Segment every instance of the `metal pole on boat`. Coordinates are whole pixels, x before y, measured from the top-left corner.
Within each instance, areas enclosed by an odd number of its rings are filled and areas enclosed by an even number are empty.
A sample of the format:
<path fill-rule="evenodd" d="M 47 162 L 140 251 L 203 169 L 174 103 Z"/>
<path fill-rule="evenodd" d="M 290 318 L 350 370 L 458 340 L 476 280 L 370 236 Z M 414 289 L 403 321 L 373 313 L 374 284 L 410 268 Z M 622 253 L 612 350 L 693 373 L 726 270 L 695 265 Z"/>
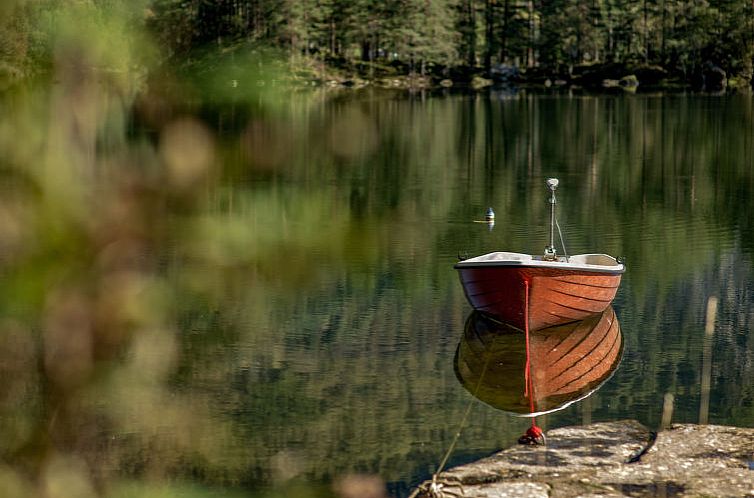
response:
<path fill-rule="evenodd" d="M 556 222 L 555 221 L 555 208 L 556 202 L 555 191 L 560 181 L 556 178 L 549 178 L 546 182 L 547 186 L 551 192 L 551 197 L 549 201 L 551 205 L 551 223 L 550 244 L 545 249 L 544 259 L 547 260 L 553 261 L 557 259 L 557 255 L 554 243 L 554 234 Z"/>

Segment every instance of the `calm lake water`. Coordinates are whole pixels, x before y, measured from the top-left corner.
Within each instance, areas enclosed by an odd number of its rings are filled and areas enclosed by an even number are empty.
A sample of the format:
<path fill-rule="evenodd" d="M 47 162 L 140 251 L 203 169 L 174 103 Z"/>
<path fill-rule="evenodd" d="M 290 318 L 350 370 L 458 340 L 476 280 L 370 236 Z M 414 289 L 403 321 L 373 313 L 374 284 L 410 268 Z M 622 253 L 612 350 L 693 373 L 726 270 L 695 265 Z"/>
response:
<path fill-rule="evenodd" d="M 215 124 L 237 173 L 207 190 L 217 217 L 255 229 L 256 237 L 217 250 L 253 252 L 251 272 L 217 275 L 221 304 L 210 304 L 187 324 L 194 336 L 197 364 L 187 367 L 185 389 L 208 389 L 243 430 L 250 465 L 242 480 L 251 486 L 295 476 L 318 482 L 349 473 L 380 474 L 389 484 L 390 493 L 400 497 L 433 472 L 447 450 L 469 403 L 473 410 L 449 463 L 468 461 L 513 444 L 529 424 L 474 399 L 455 377 L 454 359 L 470 310 L 453 267 L 459 254 L 475 255 L 494 250 L 541 253 L 548 236 L 546 177 L 559 177 L 559 218 L 569 253 L 602 252 L 626 257 L 628 267 L 614 304 L 624 338 L 623 359 L 613 376 L 593 396 L 537 420 L 544 427 L 633 418 L 654 429 L 659 426 L 666 394 L 674 395 L 672 421 L 754 426 L 754 358 L 752 254 L 754 247 L 754 103 L 750 96 L 537 96 L 493 92 L 488 95 L 411 96 L 359 93 L 336 97 L 294 96 L 279 117 L 261 122 L 248 119 L 236 108 L 207 113 L 207 122 Z M 704 337 L 709 297 L 718 298 L 714 334 Z M 701 384 L 706 363 L 712 385 L 708 407 L 703 403 Z M 498 213 L 493 230 L 478 222 L 490 206 Z"/>
<path fill-rule="evenodd" d="M 672 421 L 754 426 L 754 101 L 751 96 L 554 95 L 496 92 L 470 95 L 357 92 L 298 93 L 265 105 L 234 102 L 172 106 L 138 99 L 135 105 L 98 95 L 95 84 L 68 86 L 64 78 L 54 92 L 73 95 L 53 109 L 51 125 L 39 126 L 31 119 L 0 127 L 4 165 L 41 164 L 4 179 L 0 227 L 4 285 L 0 301 L 12 341 L 0 348 L 0 366 L 13 388 L 0 402 L 3 454 L 23 472 L 38 469 L 39 455 L 74 454 L 74 461 L 56 468 L 63 477 L 86 464 L 106 483 L 122 475 L 155 482 L 190 481 L 206 487 L 267 493 L 287 486 L 325 484 L 347 474 L 375 474 L 384 479 L 392 496 L 402 497 L 436 470 L 469 408 L 470 413 L 448 465 L 471 461 L 513 444 L 530 424 L 475 398 L 455 374 L 468 322 L 477 327 L 453 266 L 459 257 L 499 250 L 539 254 L 547 243 L 549 216 L 545 178 L 559 177 L 558 216 L 569 254 L 602 252 L 626 258 L 627 269 L 613 306 L 621 328 L 621 361 L 595 394 L 536 420 L 542 428 L 635 418 L 653 430 L 661 424 L 664 402 L 672 397 Z M 50 115 L 43 104 L 5 103 L 3 116 Z M 480 222 L 489 206 L 498 214 L 493 229 Z M 716 303 L 714 326 L 705 334 L 709 303 Z M 67 151 L 71 150 L 68 171 L 53 161 Z M 25 331 L 44 330 L 36 347 Z M 24 226 L 38 227 L 37 237 L 25 236 Z"/>

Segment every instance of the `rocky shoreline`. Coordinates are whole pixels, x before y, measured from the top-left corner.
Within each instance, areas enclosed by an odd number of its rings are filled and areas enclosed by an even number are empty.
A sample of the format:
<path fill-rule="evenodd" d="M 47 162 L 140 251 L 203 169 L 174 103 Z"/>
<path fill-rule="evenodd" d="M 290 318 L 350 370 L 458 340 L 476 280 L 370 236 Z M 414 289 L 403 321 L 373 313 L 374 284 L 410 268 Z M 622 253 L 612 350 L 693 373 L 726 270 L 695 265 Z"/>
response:
<path fill-rule="evenodd" d="M 754 497 L 754 429 L 710 425 L 676 424 L 656 434 L 635 420 L 624 421 L 560 428 L 547 432 L 547 446 L 518 445 L 475 462 L 449 469 L 436 476 L 435 482 L 425 481 L 415 491 L 412 496 L 434 498 L 449 496 L 481 497 L 640 497 L 648 496 L 723 497 Z"/>
<path fill-rule="evenodd" d="M 553 91 L 561 89 L 594 92 L 622 92 L 687 91 L 708 93 L 747 92 L 751 90 L 751 81 L 728 74 L 718 66 L 708 63 L 688 74 L 671 74 L 660 66 L 645 64 L 602 63 L 577 65 L 554 72 L 538 68 L 519 69 L 513 66 L 498 65 L 488 74 L 480 71 L 476 68 L 438 68 L 423 74 L 411 72 L 406 67 L 375 64 L 367 65 L 344 65 L 340 67 L 322 66 L 316 71 L 311 68 L 294 70 L 290 83 L 294 86 L 318 86 L 330 88 L 361 88 L 370 87 L 392 89 L 428 90 L 453 88 L 467 90 L 480 90 L 488 88 L 516 88 Z"/>

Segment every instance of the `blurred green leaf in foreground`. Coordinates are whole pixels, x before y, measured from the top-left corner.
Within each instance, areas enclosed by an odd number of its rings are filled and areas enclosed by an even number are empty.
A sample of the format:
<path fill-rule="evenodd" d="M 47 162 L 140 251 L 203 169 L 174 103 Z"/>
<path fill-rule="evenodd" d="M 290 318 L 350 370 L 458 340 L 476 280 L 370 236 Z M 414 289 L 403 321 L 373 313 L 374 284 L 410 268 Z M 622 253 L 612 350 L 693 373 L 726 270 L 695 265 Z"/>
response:
<path fill-rule="evenodd" d="M 37 66 L 27 69 L 4 57 L 0 78 L 15 80 L 0 97 L 0 280 L 0 379 L 0 496 L 90 497 L 95 496 L 131 497 L 219 496 L 217 487 L 240 490 L 250 450 L 241 446 L 236 425 L 209 394 L 181 391 L 172 382 L 181 359 L 183 334 L 178 327 L 176 300 L 181 291 L 167 275 L 164 248 L 178 246 L 201 247 L 203 231 L 170 229 L 174 225 L 201 226 L 199 191 L 208 179 L 218 174 L 217 137 L 199 118 L 185 113 L 155 113 L 156 140 L 130 135 L 131 110 L 147 91 L 146 80 L 156 68 L 155 48 L 142 28 L 149 14 L 146 2 L 29 0 L 3 3 L 0 26 L 5 44 L 20 43 Z M 272 103 L 248 55 L 241 70 L 222 76 L 238 60 L 222 61 L 187 84 L 178 83 L 174 99 L 208 90 L 216 96 L 245 84 L 258 110 Z M 249 228 L 234 226 L 229 237 L 247 241 Z M 322 496 L 305 486 L 288 490 L 299 496 Z M 225 262 L 221 252 L 207 260 L 222 267 Z M 192 291 L 201 291 L 202 282 L 192 279 Z M 171 108 L 171 95 L 161 102 Z"/>

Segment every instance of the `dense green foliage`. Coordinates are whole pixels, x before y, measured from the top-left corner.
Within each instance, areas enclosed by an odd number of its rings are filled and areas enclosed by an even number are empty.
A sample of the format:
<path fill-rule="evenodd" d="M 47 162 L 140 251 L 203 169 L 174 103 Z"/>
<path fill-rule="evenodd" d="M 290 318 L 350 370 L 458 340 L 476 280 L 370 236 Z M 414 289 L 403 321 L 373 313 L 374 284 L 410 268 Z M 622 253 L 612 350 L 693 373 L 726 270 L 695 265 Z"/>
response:
<path fill-rule="evenodd" d="M 693 0 L 596 0 L 589 2 L 562 0 L 542 2 L 515 0 L 307 0 L 299 2 L 276 0 L 220 0 L 214 1 L 154 0 L 152 21 L 164 46 L 179 54 L 206 43 L 229 44 L 238 39 L 249 39 L 280 48 L 294 58 L 308 56 L 332 63 L 367 64 L 361 68 L 392 65 L 402 71 L 420 72 L 431 71 L 438 76 L 452 76 L 454 67 L 481 68 L 489 75 L 496 64 L 505 64 L 566 77 L 574 66 L 613 63 L 662 67 L 670 74 L 690 79 L 701 77 L 706 65 L 720 66 L 729 77 L 740 78 L 747 84 L 751 79 L 754 50 L 754 12 L 751 1 L 700 2 Z"/>
<path fill-rule="evenodd" d="M 323 78 L 336 67 L 365 78 L 405 74 L 427 74 L 438 78 L 466 79 L 478 71 L 492 77 L 500 65 L 517 67 L 530 81 L 542 76 L 568 79 L 574 77 L 574 68 L 619 65 L 623 73 L 642 72 L 650 83 L 659 83 L 667 77 L 704 87 L 710 69 L 721 69 L 731 86 L 746 86 L 751 82 L 754 51 L 754 8 L 749 0 L 704 1 L 690 0 L 594 0 L 588 3 L 574 0 L 539 1 L 509 0 L 307 0 L 158 0 L 131 2 L 96 0 L 54 2 L 50 0 L 13 0 L 0 6 L 0 79 L 28 74 L 48 66 L 54 40 L 49 37 L 49 26 L 57 22 L 61 16 L 86 4 L 100 10 L 116 8 L 118 15 L 132 24 L 148 26 L 161 56 L 184 62 L 210 46 L 215 53 L 242 43 L 279 50 L 305 78 Z"/>

